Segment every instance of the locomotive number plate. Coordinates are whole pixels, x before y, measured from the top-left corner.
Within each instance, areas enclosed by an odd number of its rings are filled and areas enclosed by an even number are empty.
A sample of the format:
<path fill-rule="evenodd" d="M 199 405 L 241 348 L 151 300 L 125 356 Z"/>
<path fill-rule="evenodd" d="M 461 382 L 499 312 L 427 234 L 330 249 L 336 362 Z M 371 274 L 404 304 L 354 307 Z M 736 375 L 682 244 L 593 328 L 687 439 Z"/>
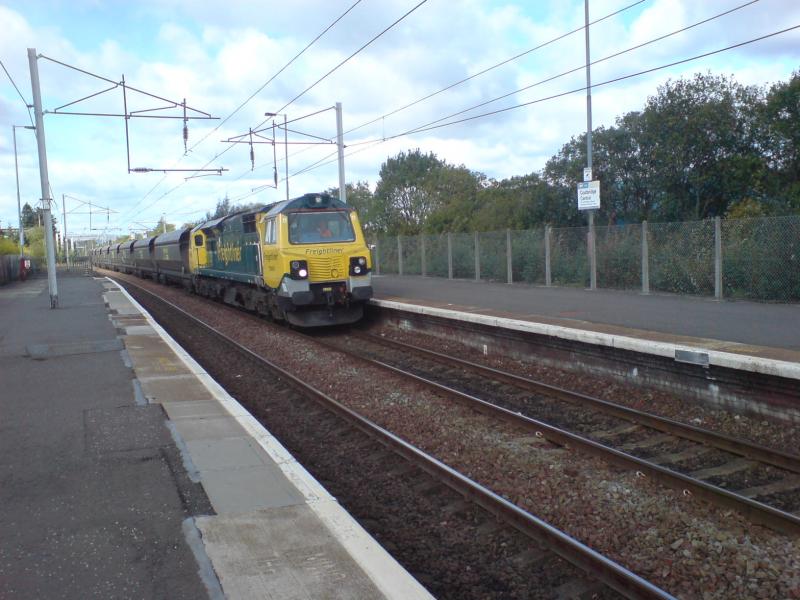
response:
<path fill-rule="evenodd" d="M 322 288 L 323 293 L 324 292 L 332 292 L 333 287 L 326 287 Z"/>

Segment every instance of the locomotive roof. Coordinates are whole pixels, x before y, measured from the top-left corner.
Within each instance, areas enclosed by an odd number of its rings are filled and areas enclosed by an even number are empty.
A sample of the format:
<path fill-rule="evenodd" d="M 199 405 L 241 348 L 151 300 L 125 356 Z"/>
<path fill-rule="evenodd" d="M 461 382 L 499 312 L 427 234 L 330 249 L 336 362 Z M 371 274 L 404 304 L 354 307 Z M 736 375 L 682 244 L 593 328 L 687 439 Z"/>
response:
<path fill-rule="evenodd" d="M 352 208 L 346 204 L 326 193 L 310 193 L 296 198 L 279 202 L 265 207 L 257 212 L 265 212 L 268 217 L 274 216 L 278 214 L 292 211 L 301 210 L 329 209 L 344 210 L 352 210 Z"/>
<path fill-rule="evenodd" d="M 254 210 L 245 210 L 204 222 L 194 227 L 191 231 L 208 230 L 215 228 L 221 229 L 222 222 L 235 217 L 250 214 L 265 213 L 269 217 L 282 213 L 300 210 L 335 209 L 352 211 L 353 208 L 330 195 L 325 193 L 309 193 L 299 197 L 270 204 L 262 208 Z"/>

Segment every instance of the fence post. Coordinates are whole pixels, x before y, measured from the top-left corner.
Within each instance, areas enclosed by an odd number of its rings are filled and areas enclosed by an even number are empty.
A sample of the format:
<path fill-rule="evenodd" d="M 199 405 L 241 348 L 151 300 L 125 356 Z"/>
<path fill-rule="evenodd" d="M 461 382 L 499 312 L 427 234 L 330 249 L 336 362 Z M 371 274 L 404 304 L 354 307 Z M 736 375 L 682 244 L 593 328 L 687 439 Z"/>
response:
<path fill-rule="evenodd" d="M 648 229 L 647 222 L 645 219 L 642 223 L 641 240 L 641 264 L 642 290 L 642 294 L 649 295 L 650 291 L 649 278 L 649 257 L 648 234 Z"/>
<path fill-rule="evenodd" d="M 477 231 L 474 234 L 474 244 L 475 266 L 475 280 L 478 281 L 480 280 L 480 258 L 479 235 Z"/>
<path fill-rule="evenodd" d="M 398 272 L 399 276 L 403 276 L 403 263 L 402 248 L 402 244 L 401 235 L 398 235 L 397 238 L 398 260 Z"/>
<path fill-rule="evenodd" d="M 508 284 L 513 284 L 512 263 L 512 253 L 511 234 L 511 230 L 507 228 L 506 233 L 506 244 L 507 266 L 507 280 Z"/>
<path fill-rule="evenodd" d="M 376 238 L 375 245 L 375 274 L 380 276 L 380 242 L 379 238 Z"/>
<path fill-rule="evenodd" d="M 721 300 L 723 296 L 722 281 L 722 244 L 721 223 L 721 219 L 718 215 L 714 220 L 715 240 L 715 250 L 714 254 L 715 258 L 715 297 L 717 300 Z"/>
<path fill-rule="evenodd" d="M 447 244 L 448 266 L 448 279 L 453 279 L 453 270 L 452 247 L 452 234 L 447 232 Z"/>
<path fill-rule="evenodd" d="M 550 287 L 552 284 L 551 273 L 551 243 L 550 239 L 551 229 L 550 225 L 546 225 L 545 228 L 544 242 L 545 244 L 545 282 L 547 287 Z"/>
<path fill-rule="evenodd" d="M 424 234 L 420 234 L 421 252 L 421 276 L 424 277 L 426 276 L 426 240 Z"/>

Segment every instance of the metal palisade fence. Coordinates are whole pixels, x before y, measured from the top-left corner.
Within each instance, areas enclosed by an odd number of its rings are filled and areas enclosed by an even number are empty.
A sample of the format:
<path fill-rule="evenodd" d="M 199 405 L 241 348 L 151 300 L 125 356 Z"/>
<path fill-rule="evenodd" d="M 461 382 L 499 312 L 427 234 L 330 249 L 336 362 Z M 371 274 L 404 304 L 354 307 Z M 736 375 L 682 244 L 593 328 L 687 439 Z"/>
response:
<path fill-rule="evenodd" d="M 646 223 L 595 227 L 597 288 L 635 290 L 644 293 L 661 292 L 724 298 L 742 298 L 765 301 L 800 302 L 800 216 L 774 217 L 667 223 Z M 558 228 L 546 227 L 541 229 L 373 237 L 373 263 L 376 274 L 418 275 L 433 277 L 544 285 L 589 287 L 588 227 Z"/>

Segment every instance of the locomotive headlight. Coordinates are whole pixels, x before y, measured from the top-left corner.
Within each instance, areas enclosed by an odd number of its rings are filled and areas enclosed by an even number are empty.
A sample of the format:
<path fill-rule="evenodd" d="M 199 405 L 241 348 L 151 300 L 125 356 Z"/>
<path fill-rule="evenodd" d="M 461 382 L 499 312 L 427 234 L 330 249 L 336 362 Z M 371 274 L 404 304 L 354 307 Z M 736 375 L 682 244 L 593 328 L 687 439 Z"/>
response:
<path fill-rule="evenodd" d="M 355 276 L 362 276 L 368 273 L 370 269 L 365 265 L 367 265 L 367 261 L 366 257 L 361 256 L 359 257 L 350 257 L 350 275 Z"/>
<path fill-rule="evenodd" d="M 306 260 L 294 260 L 290 262 L 290 278 L 297 280 L 308 279 L 308 266 Z"/>

